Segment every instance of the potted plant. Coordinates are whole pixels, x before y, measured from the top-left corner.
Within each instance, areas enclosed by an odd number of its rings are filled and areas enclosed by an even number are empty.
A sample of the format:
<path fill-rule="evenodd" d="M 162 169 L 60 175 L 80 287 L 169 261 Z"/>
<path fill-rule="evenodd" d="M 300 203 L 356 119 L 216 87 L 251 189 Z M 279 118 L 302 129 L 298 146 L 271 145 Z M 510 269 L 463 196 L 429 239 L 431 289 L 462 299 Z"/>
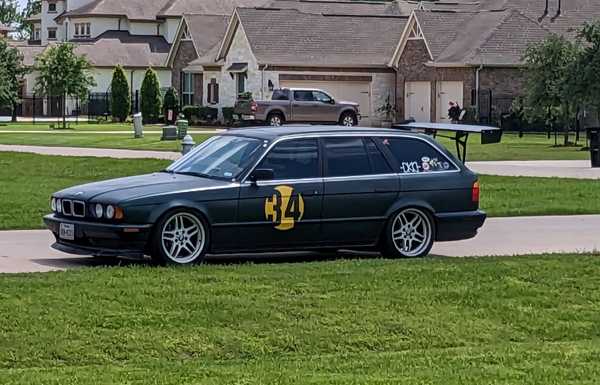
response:
<path fill-rule="evenodd" d="M 381 124 L 382 127 L 387 127 L 387 128 L 391 127 L 393 122 L 395 119 L 397 110 L 395 106 L 390 101 L 391 98 L 389 93 L 385 101 L 376 111 L 378 113 L 384 116 L 384 119 L 382 119 Z"/>

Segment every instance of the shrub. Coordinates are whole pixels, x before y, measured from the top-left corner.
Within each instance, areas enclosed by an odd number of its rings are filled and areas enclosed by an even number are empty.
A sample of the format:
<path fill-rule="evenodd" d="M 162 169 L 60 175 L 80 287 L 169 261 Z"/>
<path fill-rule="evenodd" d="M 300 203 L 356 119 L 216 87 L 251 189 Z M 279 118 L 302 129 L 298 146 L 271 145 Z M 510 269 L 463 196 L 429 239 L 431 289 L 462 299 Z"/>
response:
<path fill-rule="evenodd" d="M 131 109 L 131 97 L 130 88 L 126 77 L 122 67 L 117 65 L 114 70 L 111 85 L 111 98 L 112 116 L 116 118 L 120 122 L 124 122 L 127 118 Z"/>
<path fill-rule="evenodd" d="M 185 117 L 190 123 L 195 124 L 199 122 L 203 122 L 212 123 L 218 119 L 218 108 L 199 106 L 193 106 L 190 105 L 183 107 L 182 112 Z"/>
<path fill-rule="evenodd" d="M 172 120 L 167 123 L 171 123 L 176 120 L 179 112 L 179 100 L 177 92 L 175 88 L 171 87 L 166 91 L 164 98 L 164 103 L 163 108 L 164 112 L 164 116 L 168 118 L 168 111 L 171 110 L 173 111 Z"/>
<path fill-rule="evenodd" d="M 234 123 L 234 107 L 223 107 L 222 110 L 223 117 L 224 121 L 224 123 L 229 125 L 230 124 Z"/>
<path fill-rule="evenodd" d="M 141 110 L 144 123 L 156 123 L 159 119 L 161 112 L 161 101 L 160 86 L 156 72 L 149 67 L 144 76 L 141 88 Z"/>

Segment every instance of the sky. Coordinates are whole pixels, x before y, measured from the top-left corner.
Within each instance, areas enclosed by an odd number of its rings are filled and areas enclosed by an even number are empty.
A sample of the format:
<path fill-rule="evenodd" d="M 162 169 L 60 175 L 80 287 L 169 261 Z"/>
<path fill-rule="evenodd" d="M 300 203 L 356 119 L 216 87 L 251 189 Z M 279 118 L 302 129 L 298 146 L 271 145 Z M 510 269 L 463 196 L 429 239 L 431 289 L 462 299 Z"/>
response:
<path fill-rule="evenodd" d="M 17 3 L 19 3 L 21 9 L 24 8 L 27 3 L 27 0 L 17 0 Z"/>

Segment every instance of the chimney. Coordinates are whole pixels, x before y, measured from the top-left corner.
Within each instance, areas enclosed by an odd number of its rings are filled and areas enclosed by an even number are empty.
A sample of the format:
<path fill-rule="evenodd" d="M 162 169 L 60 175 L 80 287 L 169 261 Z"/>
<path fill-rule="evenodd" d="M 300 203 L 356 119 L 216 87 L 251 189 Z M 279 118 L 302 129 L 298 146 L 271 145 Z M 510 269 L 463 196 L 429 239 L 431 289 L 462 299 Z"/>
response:
<path fill-rule="evenodd" d="M 545 0 L 545 8 L 544 12 L 542 16 L 538 18 L 538 22 L 542 22 L 544 18 L 548 15 L 549 7 L 549 0 Z"/>

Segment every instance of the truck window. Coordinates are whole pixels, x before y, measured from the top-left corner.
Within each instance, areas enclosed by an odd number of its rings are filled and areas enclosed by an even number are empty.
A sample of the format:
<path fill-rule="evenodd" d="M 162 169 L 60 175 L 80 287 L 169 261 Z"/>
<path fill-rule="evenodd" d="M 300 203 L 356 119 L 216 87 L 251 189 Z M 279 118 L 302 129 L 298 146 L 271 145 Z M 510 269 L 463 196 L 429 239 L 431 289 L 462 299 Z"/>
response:
<path fill-rule="evenodd" d="M 330 96 L 322 92 L 317 91 L 313 91 L 313 94 L 314 100 L 324 103 L 331 103 L 332 99 Z"/>
<path fill-rule="evenodd" d="M 285 101 L 289 100 L 289 90 L 283 89 L 279 89 L 281 90 L 276 90 L 274 91 L 272 96 L 272 100 L 276 100 Z"/>
<path fill-rule="evenodd" d="M 313 95 L 313 91 L 294 91 L 294 100 L 297 101 L 311 102 L 314 101 Z"/>
<path fill-rule="evenodd" d="M 457 170 L 456 166 L 444 155 L 436 149 L 430 144 L 422 140 L 413 138 L 393 138 L 376 138 L 384 146 L 388 148 L 397 161 L 400 167 L 400 172 L 404 174 L 418 174 L 431 172 L 448 171 Z"/>

